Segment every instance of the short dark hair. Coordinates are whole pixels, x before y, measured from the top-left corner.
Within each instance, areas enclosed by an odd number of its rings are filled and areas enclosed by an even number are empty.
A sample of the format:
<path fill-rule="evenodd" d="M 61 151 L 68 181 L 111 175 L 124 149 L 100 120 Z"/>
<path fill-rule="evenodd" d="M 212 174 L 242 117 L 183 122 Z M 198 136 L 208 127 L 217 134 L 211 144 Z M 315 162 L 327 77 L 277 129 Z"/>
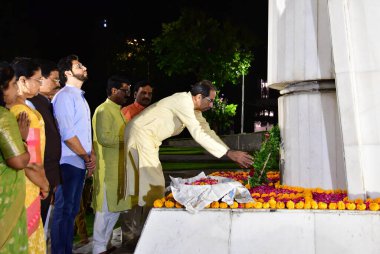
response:
<path fill-rule="evenodd" d="M 58 66 L 60 81 L 61 79 L 62 84 L 65 84 L 67 80 L 67 78 L 65 75 L 65 71 L 71 71 L 72 69 L 72 62 L 75 60 L 79 61 L 79 57 L 76 55 L 72 54 L 62 58 L 58 61 Z"/>
<path fill-rule="evenodd" d="M 54 71 L 58 71 L 58 67 L 56 63 L 50 60 L 44 59 L 35 59 L 35 61 L 39 64 L 41 68 L 41 72 L 43 77 L 47 78 L 49 77 L 51 72 Z"/>
<path fill-rule="evenodd" d="M 9 85 L 9 83 L 12 79 L 14 76 L 14 71 L 9 63 L 4 61 L 1 61 L 0 64 L 0 106 L 5 106 L 4 98 L 4 94 L 3 91 L 8 89 Z"/>
<path fill-rule="evenodd" d="M 37 62 L 30 58 L 24 57 L 16 57 L 12 62 L 11 66 L 12 66 L 13 69 L 17 80 L 22 76 L 24 76 L 27 78 L 28 78 L 32 77 L 35 73 L 35 72 L 39 70 L 40 68 L 39 64 Z"/>
<path fill-rule="evenodd" d="M 128 78 L 122 75 L 113 75 L 108 79 L 107 83 L 107 87 L 106 91 L 108 96 L 110 96 L 112 93 L 112 88 L 120 89 L 122 87 L 122 83 L 124 83 L 131 84 Z"/>
<path fill-rule="evenodd" d="M 138 81 L 134 87 L 133 91 L 135 92 L 139 92 L 138 91 L 140 87 L 151 86 L 153 89 L 153 86 L 152 86 L 150 81 L 148 80 L 140 80 L 142 81 Z"/>
<path fill-rule="evenodd" d="M 200 94 L 204 97 L 208 97 L 210 95 L 210 91 L 212 90 L 216 91 L 216 89 L 212 82 L 208 80 L 203 80 L 193 84 L 190 91 L 193 97 L 199 94 Z"/>

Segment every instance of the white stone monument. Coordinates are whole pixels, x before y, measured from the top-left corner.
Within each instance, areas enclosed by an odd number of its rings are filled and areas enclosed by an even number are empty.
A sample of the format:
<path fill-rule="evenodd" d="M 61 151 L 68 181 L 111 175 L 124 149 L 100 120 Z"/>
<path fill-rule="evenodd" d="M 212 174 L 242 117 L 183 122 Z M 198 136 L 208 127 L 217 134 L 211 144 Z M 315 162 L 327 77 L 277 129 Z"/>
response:
<path fill-rule="evenodd" d="M 377 154 L 380 154 L 380 119 L 380 105 L 376 101 L 376 95 L 380 95 L 380 46 L 376 44 L 379 35 L 377 27 L 380 22 L 380 1 L 371 0 L 356 1 L 352 0 L 270 0 L 269 5 L 268 63 L 268 82 L 271 88 L 279 89 L 282 95 L 279 99 L 279 123 L 283 139 L 282 160 L 283 182 L 289 185 L 335 189 L 339 188 L 348 189 L 350 198 L 380 197 L 380 185 L 376 183 L 380 177 L 380 172 L 376 163 Z"/>
<path fill-rule="evenodd" d="M 380 170 L 376 160 L 380 155 L 380 103 L 377 99 L 380 95 L 380 35 L 378 27 L 380 23 L 380 0 L 269 0 L 268 82 L 272 88 L 281 90 L 282 95 L 279 100 L 279 122 L 283 140 L 282 159 L 283 183 L 307 187 L 320 187 L 330 189 L 347 188 L 350 198 L 380 197 Z M 362 211 L 298 210 L 249 210 L 245 209 L 229 210 L 205 210 L 193 215 L 183 210 L 153 209 L 150 213 L 135 253 L 187 253 L 306 253 L 311 254 L 334 253 L 380 253 L 380 212 Z"/>

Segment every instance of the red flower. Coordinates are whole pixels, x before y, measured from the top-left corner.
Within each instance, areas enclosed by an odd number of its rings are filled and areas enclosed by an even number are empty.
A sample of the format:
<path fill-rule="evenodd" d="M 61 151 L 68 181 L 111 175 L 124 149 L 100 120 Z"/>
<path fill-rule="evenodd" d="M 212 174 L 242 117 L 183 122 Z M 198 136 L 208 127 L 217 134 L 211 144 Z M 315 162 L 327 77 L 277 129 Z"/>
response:
<path fill-rule="evenodd" d="M 252 167 L 249 172 L 249 176 L 252 177 L 254 176 L 255 171 L 256 170 Z"/>

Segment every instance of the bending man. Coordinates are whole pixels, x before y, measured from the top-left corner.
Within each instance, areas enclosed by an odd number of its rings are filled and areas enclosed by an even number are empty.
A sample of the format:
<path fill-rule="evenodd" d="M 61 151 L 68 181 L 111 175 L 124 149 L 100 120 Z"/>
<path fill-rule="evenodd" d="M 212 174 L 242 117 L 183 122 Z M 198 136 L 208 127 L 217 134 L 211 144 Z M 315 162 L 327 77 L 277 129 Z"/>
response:
<path fill-rule="evenodd" d="M 216 95 L 216 89 L 210 81 L 204 80 L 193 85 L 190 92 L 176 93 L 157 102 L 148 107 L 132 120 L 128 124 L 125 130 L 125 149 L 127 181 L 126 196 L 138 196 L 138 206 L 152 207 L 155 199 L 163 197 L 165 189 L 165 182 L 161 164 L 159 160 L 159 148 L 163 140 L 179 134 L 186 127 L 194 139 L 209 152 L 216 157 L 219 158 L 225 155 L 237 163 L 242 167 L 248 167 L 253 163 L 252 158 L 248 153 L 241 151 L 235 151 L 230 149 L 210 128 L 206 120 L 202 115 L 202 112 L 211 109 Z"/>

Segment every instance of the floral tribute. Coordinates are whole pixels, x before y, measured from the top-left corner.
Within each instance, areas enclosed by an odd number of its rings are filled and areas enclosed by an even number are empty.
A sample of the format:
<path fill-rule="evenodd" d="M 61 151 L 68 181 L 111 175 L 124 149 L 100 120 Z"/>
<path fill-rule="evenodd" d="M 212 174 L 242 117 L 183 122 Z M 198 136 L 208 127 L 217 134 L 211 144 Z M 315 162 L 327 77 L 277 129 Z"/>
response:
<path fill-rule="evenodd" d="M 294 209 L 347 210 L 359 210 L 380 211 L 380 198 L 361 200 L 363 199 L 349 200 L 346 190 L 326 190 L 319 188 L 307 188 L 292 186 L 280 185 L 280 173 L 277 171 L 270 171 L 266 172 L 267 183 L 257 186 L 251 187 L 249 181 L 249 173 L 244 171 L 236 171 L 238 172 L 229 171 L 225 172 L 224 171 L 211 173 L 212 176 L 219 176 L 228 177 L 244 184 L 246 188 L 250 191 L 251 195 L 255 202 L 241 204 L 235 201 L 231 206 L 221 201 L 212 202 L 207 208 L 214 208 L 225 209 L 229 208 L 260 209 Z M 181 204 L 174 200 L 172 193 L 170 193 L 165 197 L 155 200 L 154 207 L 159 208 L 163 207 L 168 208 L 183 208 Z M 206 181 L 200 181 L 195 185 L 206 184 L 210 178 L 202 178 Z"/>
<path fill-rule="evenodd" d="M 269 132 L 267 132 L 263 135 L 263 139 L 260 150 L 253 154 L 254 162 L 251 169 L 250 169 L 248 181 L 251 187 L 261 186 L 263 184 L 268 183 L 268 180 L 266 176 L 269 170 L 279 170 L 279 155 L 281 140 L 279 125 L 275 125 Z"/>
<path fill-rule="evenodd" d="M 206 178 L 202 178 L 191 183 L 184 183 L 187 185 L 213 185 L 218 183 L 218 180 L 207 177 Z"/>

